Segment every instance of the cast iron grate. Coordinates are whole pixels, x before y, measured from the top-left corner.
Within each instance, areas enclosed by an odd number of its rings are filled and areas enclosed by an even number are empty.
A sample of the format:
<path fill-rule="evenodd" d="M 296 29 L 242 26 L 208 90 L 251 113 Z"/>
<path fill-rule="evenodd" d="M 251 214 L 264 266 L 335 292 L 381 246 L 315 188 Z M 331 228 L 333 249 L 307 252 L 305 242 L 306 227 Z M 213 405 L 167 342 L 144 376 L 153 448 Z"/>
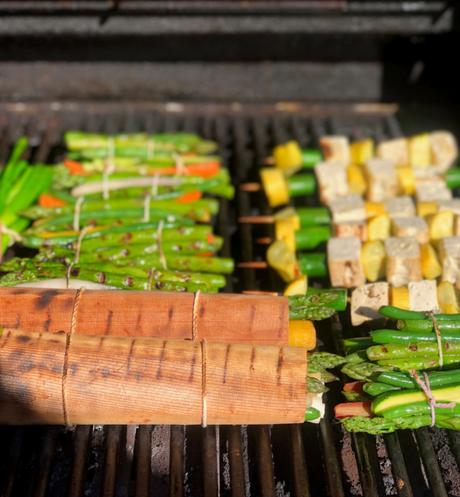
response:
<path fill-rule="evenodd" d="M 327 496 L 337 497 L 359 495 L 370 497 L 382 495 L 460 496 L 460 437 L 455 433 L 425 430 L 381 437 L 347 436 L 331 418 L 327 419 L 318 426 L 191 427 L 173 426 L 99 426 L 68 429 L 60 427 L 1 427 L 0 495 L 7 497 L 147 496 L 208 497 L 220 495 L 236 497 Z M 23 133 L 31 138 L 30 158 L 39 161 L 52 161 L 62 153 L 62 132 L 70 128 L 104 132 L 133 131 L 191 130 L 218 141 L 225 161 L 231 170 L 235 184 L 257 179 L 257 169 L 275 142 L 293 136 L 305 145 L 313 145 L 320 134 L 338 131 L 354 136 L 386 136 L 400 133 L 398 122 L 391 113 L 391 108 L 294 106 L 279 108 L 261 107 L 187 106 L 146 104 L 69 104 L 0 105 L 0 161 L 4 160 L 14 140 Z M 256 240 L 270 235 L 268 226 L 236 225 L 238 216 L 268 212 L 263 195 L 239 192 L 235 201 L 224 205 L 215 225 L 226 241 L 223 251 L 241 262 L 264 257 L 265 246 Z M 279 288 L 279 281 L 271 271 L 240 270 L 226 289 L 235 291 Z M 320 335 L 326 349 L 335 350 L 344 328 L 338 321 L 326 324 Z M 338 392 L 330 392 L 330 405 Z"/>

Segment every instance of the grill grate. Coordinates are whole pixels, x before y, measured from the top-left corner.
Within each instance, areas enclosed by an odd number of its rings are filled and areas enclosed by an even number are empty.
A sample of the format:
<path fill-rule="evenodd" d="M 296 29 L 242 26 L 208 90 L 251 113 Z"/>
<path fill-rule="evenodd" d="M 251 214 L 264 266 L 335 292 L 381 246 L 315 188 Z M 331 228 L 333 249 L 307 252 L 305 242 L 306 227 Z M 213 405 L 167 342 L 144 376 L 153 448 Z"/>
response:
<path fill-rule="evenodd" d="M 234 497 L 329 496 L 333 497 L 394 495 L 407 496 L 460 496 L 460 437 L 458 433 L 427 429 L 377 437 L 346 434 L 329 418 L 319 425 L 259 426 L 192 427 L 172 426 L 100 426 L 69 429 L 58 427 L 0 427 L 2 450 L 0 456 L 0 495 L 6 497 L 152 496 L 197 497 L 230 496 Z M 314 145 L 318 137 L 325 132 L 341 132 L 356 138 L 369 135 L 379 138 L 401 134 L 398 122 L 387 107 L 370 108 L 332 107 L 293 107 L 280 112 L 268 107 L 233 108 L 214 106 L 187 106 L 144 104 L 69 104 L 0 105 L 0 162 L 6 158 L 15 138 L 25 133 L 31 138 L 30 159 L 40 161 L 53 161 L 63 155 L 62 134 L 65 129 L 82 129 L 94 131 L 193 131 L 218 141 L 224 160 L 231 170 L 235 184 L 258 179 L 257 169 L 275 142 L 293 136 L 305 145 Z M 225 238 L 224 254 L 233 254 L 238 261 L 263 260 L 266 247 L 256 240 L 272 235 L 269 226 L 236 225 L 237 216 L 269 212 L 262 194 L 238 191 L 235 203 L 225 203 L 217 221 L 217 229 Z M 280 288 L 280 283 L 273 271 L 239 270 L 226 289 L 235 291 Z M 324 326 L 319 335 L 326 350 L 337 351 L 340 336 L 347 330 L 338 320 Z M 338 390 L 328 393 L 330 407 L 339 396 Z"/>

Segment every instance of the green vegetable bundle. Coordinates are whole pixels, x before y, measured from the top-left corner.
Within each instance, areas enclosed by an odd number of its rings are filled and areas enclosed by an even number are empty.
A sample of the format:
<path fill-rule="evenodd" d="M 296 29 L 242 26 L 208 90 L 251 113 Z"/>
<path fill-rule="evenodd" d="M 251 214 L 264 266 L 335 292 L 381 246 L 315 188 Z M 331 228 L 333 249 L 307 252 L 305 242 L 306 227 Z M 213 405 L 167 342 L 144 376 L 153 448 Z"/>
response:
<path fill-rule="evenodd" d="M 6 164 L 0 171 L 0 261 L 7 247 L 20 239 L 20 234 L 30 222 L 22 216 L 22 211 L 35 202 L 39 195 L 49 187 L 52 179 L 52 169 L 43 165 L 31 165 L 25 160 L 21 159 L 28 146 L 27 138 L 22 138 L 17 141 Z"/>
<path fill-rule="evenodd" d="M 345 340 L 345 349 L 349 351 L 341 371 L 355 381 L 344 385 L 344 395 L 350 401 L 336 406 L 335 413 L 349 431 L 361 431 L 374 434 L 391 432 L 398 429 L 431 426 L 454 429 L 460 429 L 460 314 L 437 314 L 408 311 L 385 305 L 380 311 L 384 317 L 394 320 L 395 327 L 371 331 L 368 337 Z"/>
<path fill-rule="evenodd" d="M 31 259 L 15 259 L 5 262 L 0 268 L 4 274 L 0 279 L 0 285 L 11 285 L 58 278 L 76 278 L 119 288 L 216 292 L 226 284 L 225 276 L 233 272 L 233 260 L 216 256 L 224 240 L 213 233 L 211 223 L 219 208 L 219 197 L 232 198 L 233 190 L 228 171 L 222 167 L 219 157 L 210 154 L 216 152 L 216 144 L 187 133 L 149 135 L 145 134 L 107 135 L 76 132 L 69 132 L 64 136 L 69 151 L 62 165 L 46 168 L 46 177 L 41 171 L 41 165 L 28 169 L 20 157 L 27 144 L 25 139 L 20 140 L 0 178 L 0 223 L 14 230 L 21 222 L 21 242 L 24 247 L 38 250 L 38 254 Z M 4 245 L 10 232 L 3 229 Z M 38 179 L 34 171 L 40 172 Z"/>

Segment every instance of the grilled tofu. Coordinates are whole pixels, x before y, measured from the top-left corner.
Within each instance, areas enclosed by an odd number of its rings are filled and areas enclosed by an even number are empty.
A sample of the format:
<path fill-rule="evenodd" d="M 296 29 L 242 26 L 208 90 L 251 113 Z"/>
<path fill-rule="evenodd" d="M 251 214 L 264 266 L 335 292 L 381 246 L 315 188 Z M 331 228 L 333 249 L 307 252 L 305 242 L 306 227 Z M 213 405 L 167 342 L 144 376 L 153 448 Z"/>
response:
<path fill-rule="evenodd" d="M 367 194 L 367 200 L 375 202 L 379 202 L 397 195 L 399 190 L 399 182 L 395 166 L 392 162 L 382 159 L 375 158 L 367 161 L 364 167 L 368 185 Z"/>
<path fill-rule="evenodd" d="M 447 131 L 437 131 L 430 133 L 432 161 L 433 165 L 441 172 L 445 172 L 454 163 L 458 156 L 458 148 L 456 140 L 453 134 Z"/>
<path fill-rule="evenodd" d="M 332 215 L 332 219 L 334 223 L 356 222 L 365 221 L 366 219 L 366 213 L 364 201 L 360 195 L 354 194 L 335 198 L 328 204 Z"/>
<path fill-rule="evenodd" d="M 386 268 L 387 282 L 396 287 L 404 286 L 413 281 L 419 281 L 422 279 L 421 258 L 421 254 L 420 247 L 417 241 L 414 237 L 391 237 L 384 241 L 387 256 L 386 261 Z"/>
<path fill-rule="evenodd" d="M 410 309 L 416 311 L 439 311 L 439 306 L 437 296 L 437 285 L 435 280 L 429 280 L 425 279 L 417 282 L 410 282 L 408 285 Z"/>
<path fill-rule="evenodd" d="M 320 141 L 320 145 L 322 152 L 324 158 L 328 161 L 332 161 L 337 162 L 345 166 L 349 165 L 351 159 L 350 150 L 350 146 L 348 138 L 344 136 L 335 136 L 331 135 L 321 137 Z"/>
<path fill-rule="evenodd" d="M 356 287 L 365 283 L 365 279 L 363 267 L 361 261 L 361 245 L 360 240 L 356 237 L 345 237 L 339 238 L 335 237 L 328 240 L 327 248 L 328 262 L 328 266 L 332 287 L 340 287 L 351 288 Z"/>
<path fill-rule="evenodd" d="M 356 326 L 360 325 L 367 321 L 382 318 L 378 311 L 380 307 L 389 304 L 389 284 L 386 282 L 377 282 L 375 283 L 365 284 L 353 290 L 351 297 L 351 320 L 353 325 Z"/>
<path fill-rule="evenodd" d="M 337 162 L 320 162 L 315 167 L 315 172 L 318 184 L 320 200 L 327 205 L 333 200 L 339 197 L 347 195 L 349 192 L 347 180 L 347 170 L 345 166 Z"/>
<path fill-rule="evenodd" d="M 439 241 L 439 255 L 441 260 L 442 270 L 442 280 L 451 282 L 452 283 L 459 287 L 460 281 L 460 236 L 455 236 L 451 237 L 447 237 Z"/>
<path fill-rule="evenodd" d="M 392 220 L 392 232 L 393 236 L 398 237 L 415 237 L 417 241 L 421 244 L 427 243 L 429 240 L 429 234 L 428 225 L 424 218 L 416 216 L 411 217 L 397 217 Z"/>
<path fill-rule="evenodd" d="M 368 224 L 364 221 L 349 221 L 344 223 L 333 224 L 333 231 L 335 237 L 350 237 L 350 236 L 359 238 L 363 242 L 368 241 Z"/>
<path fill-rule="evenodd" d="M 435 202 L 444 200 L 448 200 L 452 199 L 452 193 L 450 189 L 446 186 L 445 182 L 440 178 L 436 178 L 438 179 L 428 182 L 420 183 L 416 185 L 416 196 L 417 202 Z"/>
<path fill-rule="evenodd" d="M 408 146 L 407 139 L 403 138 L 397 138 L 380 143 L 377 147 L 376 153 L 377 157 L 391 162 L 397 166 L 405 166 L 409 165 L 409 151 Z"/>
<path fill-rule="evenodd" d="M 384 200 L 384 204 L 385 210 L 388 215 L 390 219 L 397 218 L 408 217 L 412 217 L 416 215 L 416 211 L 414 203 L 412 198 L 408 196 L 396 196 L 398 197 L 391 198 Z"/>

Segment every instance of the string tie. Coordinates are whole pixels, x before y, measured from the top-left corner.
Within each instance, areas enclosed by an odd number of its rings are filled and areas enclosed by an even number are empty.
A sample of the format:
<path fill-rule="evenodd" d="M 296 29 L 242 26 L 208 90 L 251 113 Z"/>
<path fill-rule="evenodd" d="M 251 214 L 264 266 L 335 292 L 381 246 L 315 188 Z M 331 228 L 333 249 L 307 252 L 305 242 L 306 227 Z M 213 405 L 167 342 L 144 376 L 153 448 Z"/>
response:
<path fill-rule="evenodd" d="M 416 370 L 411 370 L 410 374 L 421 388 L 427 399 L 430 410 L 431 418 L 431 427 L 434 427 L 436 423 L 436 408 L 455 408 L 455 402 L 445 403 L 438 403 L 435 401 L 433 393 L 430 386 L 429 378 L 426 372 L 423 372 L 423 380 L 421 379 Z"/>
<path fill-rule="evenodd" d="M 442 345 L 442 338 L 441 333 L 438 322 L 435 316 L 433 311 L 429 311 L 426 313 L 427 317 L 431 319 L 433 325 L 433 329 L 436 335 L 437 346 L 439 359 L 439 367 L 442 368 L 444 364 L 443 350 Z"/>
<path fill-rule="evenodd" d="M 162 242 L 162 238 L 164 226 L 164 222 L 162 219 L 159 223 L 157 231 L 157 239 L 158 249 L 159 253 L 160 263 L 162 267 L 165 271 L 168 269 L 166 257 L 164 253 Z"/>

